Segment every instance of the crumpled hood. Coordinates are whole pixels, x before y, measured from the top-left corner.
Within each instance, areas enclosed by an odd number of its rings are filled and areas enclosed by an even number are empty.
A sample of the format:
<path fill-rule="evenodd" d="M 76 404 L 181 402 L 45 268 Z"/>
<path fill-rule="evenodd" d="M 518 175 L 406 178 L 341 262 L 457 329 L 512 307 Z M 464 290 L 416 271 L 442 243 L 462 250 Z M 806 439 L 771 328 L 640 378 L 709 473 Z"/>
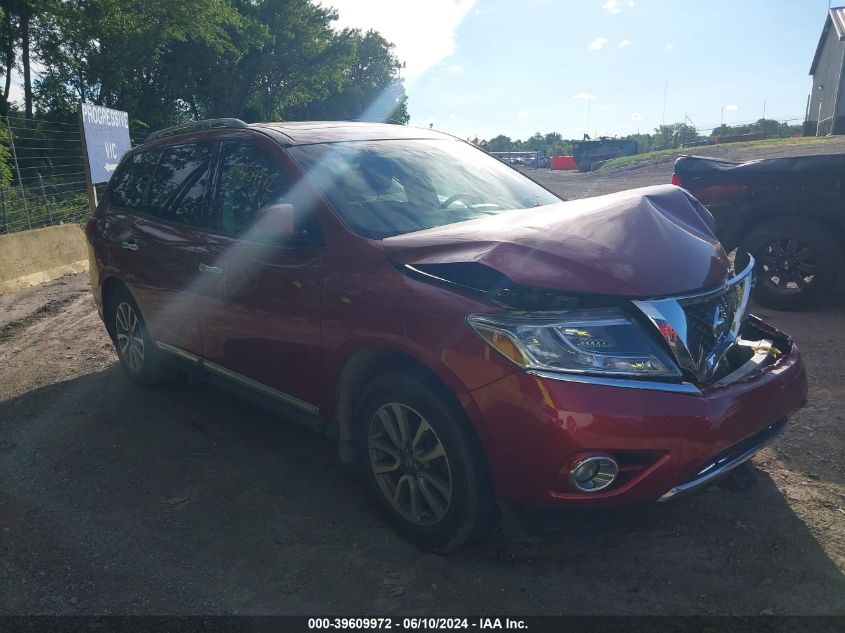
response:
<path fill-rule="evenodd" d="M 713 219 L 707 210 L 686 192 L 672 185 L 661 185 L 501 214 L 386 238 L 383 245 L 390 259 L 399 263 L 415 265 L 470 262 L 483 264 L 505 275 L 518 284 L 569 292 L 644 297 L 653 297 L 686 293 L 719 284 L 727 278 L 729 267 L 727 255 L 713 233 Z"/>

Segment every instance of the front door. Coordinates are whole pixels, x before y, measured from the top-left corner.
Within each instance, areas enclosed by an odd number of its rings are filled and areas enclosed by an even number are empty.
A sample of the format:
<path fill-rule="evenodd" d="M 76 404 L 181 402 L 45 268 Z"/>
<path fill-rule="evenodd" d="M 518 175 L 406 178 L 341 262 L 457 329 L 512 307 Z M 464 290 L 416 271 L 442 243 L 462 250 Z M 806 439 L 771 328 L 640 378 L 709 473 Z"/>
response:
<path fill-rule="evenodd" d="M 281 157 L 269 146 L 262 147 L 254 142 L 227 141 L 222 143 L 215 190 L 211 206 L 212 226 L 199 248 L 198 256 L 206 278 L 199 310 L 199 319 L 203 342 L 203 356 L 209 369 L 228 374 L 230 378 L 270 387 L 269 393 L 315 414 L 320 392 L 319 376 L 321 353 L 320 301 L 323 263 L 323 251 L 316 227 L 303 228 L 295 238 L 281 243 L 262 236 L 255 226 L 256 213 L 265 206 L 276 203 L 291 203 L 292 178 Z"/>

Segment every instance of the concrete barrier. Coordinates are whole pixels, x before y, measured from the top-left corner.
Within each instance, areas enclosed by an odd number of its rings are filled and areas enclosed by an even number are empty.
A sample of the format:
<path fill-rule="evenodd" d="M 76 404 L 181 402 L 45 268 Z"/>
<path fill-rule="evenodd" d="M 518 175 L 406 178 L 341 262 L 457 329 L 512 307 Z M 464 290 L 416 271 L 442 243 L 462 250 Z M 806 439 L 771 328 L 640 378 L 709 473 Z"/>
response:
<path fill-rule="evenodd" d="M 82 228 L 73 224 L 66 224 L 0 235 L 0 294 L 6 293 L 50 281 L 68 273 L 77 273 L 88 269 L 88 247 Z"/>

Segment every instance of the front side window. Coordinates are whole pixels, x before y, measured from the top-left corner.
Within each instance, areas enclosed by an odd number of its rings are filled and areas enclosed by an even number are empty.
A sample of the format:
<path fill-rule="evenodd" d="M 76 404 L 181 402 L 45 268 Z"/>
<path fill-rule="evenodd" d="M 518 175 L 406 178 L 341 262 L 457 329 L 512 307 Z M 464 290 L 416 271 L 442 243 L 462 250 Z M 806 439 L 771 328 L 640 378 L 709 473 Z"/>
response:
<path fill-rule="evenodd" d="M 377 239 L 520 209 L 555 203 L 561 200 L 539 185 L 485 153 L 464 142 L 454 140 L 388 140 L 380 141 L 342 142 L 295 146 L 289 150 L 323 192 L 344 223 L 357 233 L 368 238 Z"/>
<path fill-rule="evenodd" d="M 121 166 L 112 178 L 110 185 L 109 201 L 112 206 L 133 210 L 141 210 L 145 191 L 158 161 L 159 151 L 150 151 L 131 155 Z"/>
<path fill-rule="evenodd" d="M 267 205 L 287 202 L 286 196 L 290 188 L 290 182 L 280 170 L 273 157 L 253 145 L 237 142 L 223 142 L 217 184 L 212 211 L 212 221 L 215 229 L 232 236 L 245 236 L 252 226 L 258 211 Z"/>
<path fill-rule="evenodd" d="M 150 185 L 146 205 L 146 212 L 166 220 L 187 224 L 204 225 L 205 197 L 214 145 L 209 143 L 182 145 L 164 148 Z"/>

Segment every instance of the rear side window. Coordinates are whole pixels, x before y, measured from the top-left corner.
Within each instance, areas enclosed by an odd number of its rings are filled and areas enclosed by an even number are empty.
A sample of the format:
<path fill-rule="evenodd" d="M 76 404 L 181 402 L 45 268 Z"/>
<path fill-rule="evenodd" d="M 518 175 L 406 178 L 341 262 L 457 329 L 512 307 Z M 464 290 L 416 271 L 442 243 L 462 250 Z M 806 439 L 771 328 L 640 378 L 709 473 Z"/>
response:
<path fill-rule="evenodd" d="M 141 210 L 145 191 L 158 161 L 159 151 L 152 151 L 133 155 L 124 162 L 112 178 L 109 197 L 109 201 L 112 206 L 135 210 Z"/>
<path fill-rule="evenodd" d="M 213 153 L 213 144 L 205 143 L 174 146 L 162 149 L 160 158 L 150 185 L 145 209 L 147 213 L 167 220 L 188 224 L 205 225 L 205 205 L 210 166 Z"/>

